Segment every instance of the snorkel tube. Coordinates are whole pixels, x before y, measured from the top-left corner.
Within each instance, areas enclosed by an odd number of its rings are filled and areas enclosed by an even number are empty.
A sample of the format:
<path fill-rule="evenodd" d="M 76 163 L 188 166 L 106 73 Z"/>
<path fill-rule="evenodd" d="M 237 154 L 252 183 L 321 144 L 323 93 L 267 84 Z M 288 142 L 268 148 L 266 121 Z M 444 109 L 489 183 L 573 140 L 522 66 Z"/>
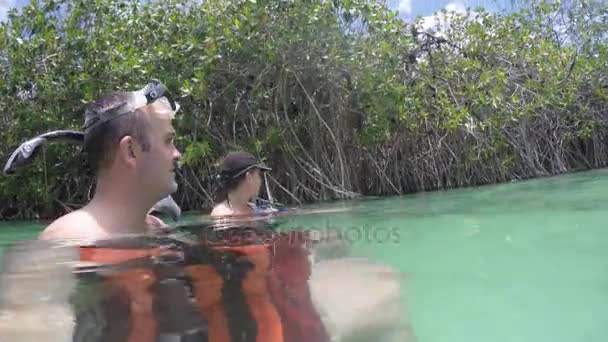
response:
<path fill-rule="evenodd" d="M 270 191 L 267 175 L 265 171 L 263 174 L 264 178 L 265 188 L 268 200 L 264 199 L 260 197 L 256 197 L 255 202 L 256 207 L 259 211 L 272 213 L 275 212 L 282 212 L 290 210 L 286 207 L 275 207 L 275 201 Z M 276 203 L 279 204 L 281 203 Z"/>
<path fill-rule="evenodd" d="M 68 130 L 56 130 L 39 135 L 21 144 L 9 157 L 4 167 L 3 172 L 6 175 L 11 175 L 15 173 L 17 169 L 25 166 L 31 164 L 41 148 L 43 146 L 50 141 L 66 141 L 76 143 L 82 143 L 84 140 L 84 133 L 78 131 Z"/>
<path fill-rule="evenodd" d="M 269 198 L 270 206 L 274 208 L 278 211 L 281 212 L 288 211 L 289 209 L 290 208 L 284 207 L 278 207 L 278 209 L 275 205 L 275 202 L 273 197 L 270 191 L 268 180 L 267 173 L 264 173 L 264 181 L 267 194 L 268 198 Z M 282 204 L 280 203 L 276 202 L 278 203 L 276 204 Z"/>
<path fill-rule="evenodd" d="M 41 134 L 24 142 L 17 147 L 11 154 L 4 165 L 3 172 L 7 176 L 15 174 L 17 170 L 31 164 L 36 157 L 41 149 L 49 142 L 64 142 L 81 145 L 85 142 L 85 135 L 97 128 L 102 124 L 121 116 L 129 114 L 146 105 L 148 105 L 161 98 L 167 99 L 174 113 L 179 110 L 179 105 L 175 102 L 167 91 L 163 84 L 156 80 L 152 80 L 143 88 L 137 91 L 132 92 L 135 98 L 135 104 L 124 103 L 116 109 L 101 113 L 91 118 L 89 117 L 85 118 L 84 132 L 73 130 L 57 130 Z M 177 221 L 181 215 L 181 209 L 173 199 L 170 194 L 167 197 L 158 202 L 152 207 L 150 212 L 158 212 L 170 215 L 174 221 Z"/>

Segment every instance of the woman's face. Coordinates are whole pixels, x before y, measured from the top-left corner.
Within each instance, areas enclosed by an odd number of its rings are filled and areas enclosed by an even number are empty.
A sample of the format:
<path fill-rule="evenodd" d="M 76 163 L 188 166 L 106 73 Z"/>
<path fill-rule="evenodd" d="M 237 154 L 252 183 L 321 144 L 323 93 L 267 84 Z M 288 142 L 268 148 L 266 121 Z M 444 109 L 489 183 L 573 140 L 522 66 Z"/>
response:
<path fill-rule="evenodd" d="M 262 183 L 262 178 L 260 169 L 255 168 L 247 173 L 245 181 L 245 184 L 247 191 L 251 198 L 258 196 Z"/>

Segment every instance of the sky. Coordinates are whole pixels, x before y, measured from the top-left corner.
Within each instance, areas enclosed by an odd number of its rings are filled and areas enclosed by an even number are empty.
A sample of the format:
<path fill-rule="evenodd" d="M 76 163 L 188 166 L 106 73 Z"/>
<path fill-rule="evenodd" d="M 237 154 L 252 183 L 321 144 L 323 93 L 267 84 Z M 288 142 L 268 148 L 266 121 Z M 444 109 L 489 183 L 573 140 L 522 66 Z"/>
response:
<path fill-rule="evenodd" d="M 518 1 L 508 0 L 386 0 L 389 8 L 399 11 L 399 17 L 406 19 L 413 19 L 419 16 L 423 17 L 430 16 L 434 13 L 439 11 L 444 8 L 448 10 L 464 11 L 468 7 L 474 9 L 478 7 L 482 7 L 488 11 L 493 12 L 504 10 L 508 10 L 512 8 L 512 3 L 516 3 Z"/>
<path fill-rule="evenodd" d="M 404 19 L 410 20 L 418 16 L 429 16 L 443 8 L 455 10 L 464 9 L 467 7 L 475 8 L 481 6 L 487 10 L 493 12 L 499 10 L 511 8 L 511 4 L 514 0 L 385 0 L 388 6 L 392 9 L 399 11 L 399 16 Z M 7 11 L 11 8 L 20 8 L 29 3 L 29 0 L 0 0 L 0 21 L 4 21 L 7 15 Z"/>
<path fill-rule="evenodd" d="M 0 21 L 4 21 L 6 17 L 7 13 L 8 10 L 13 7 L 18 6 L 23 6 L 20 4 L 18 4 L 18 0 L 0 0 Z"/>

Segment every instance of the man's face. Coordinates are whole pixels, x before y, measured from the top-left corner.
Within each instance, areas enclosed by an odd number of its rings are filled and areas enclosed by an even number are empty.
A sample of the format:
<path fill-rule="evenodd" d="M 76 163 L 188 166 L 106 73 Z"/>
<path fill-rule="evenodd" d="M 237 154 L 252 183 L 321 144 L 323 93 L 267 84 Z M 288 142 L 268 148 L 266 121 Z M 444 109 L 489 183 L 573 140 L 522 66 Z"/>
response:
<path fill-rule="evenodd" d="M 146 130 L 146 134 L 149 144 L 149 150 L 142 153 L 137 163 L 136 173 L 141 184 L 144 190 L 152 195 L 157 196 L 159 199 L 177 191 L 177 184 L 175 178 L 177 163 L 181 156 L 174 144 L 176 134 L 171 122 L 173 118 L 173 113 L 169 105 L 161 101 L 157 101 L 147 107 L 144 114 L 147 121 Z"/>

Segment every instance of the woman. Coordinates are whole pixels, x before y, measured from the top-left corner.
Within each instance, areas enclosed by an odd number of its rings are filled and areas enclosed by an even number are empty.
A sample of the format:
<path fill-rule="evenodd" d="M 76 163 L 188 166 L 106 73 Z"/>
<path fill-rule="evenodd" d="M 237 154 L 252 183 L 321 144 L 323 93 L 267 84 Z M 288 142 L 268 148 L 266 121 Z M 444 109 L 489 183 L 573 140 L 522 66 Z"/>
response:
<path fill-rule="evenodd" d="M 261 189 L 263 173 L 272 170 L 249 153 L 241 151 L 229 153 L 223 160 L 220 178 L 222 185 L 219 201 L 210 214 L 213 218 L 226 217 L 244 217 L 244 224 L 220 228 L 224 236 L 230 236 L 225 246 L 219 246 L 214 239 L 214 248 L 225 253 L 234 253 L 239 256 L 239 260 L 251 262 L 252 268 L 245 271 L 240 277 L 232 276 L 228 279 L 222 275 L 222 269 L 206 266 L 189 266 L 193 286 L 201 311 L 209 321 L 209 341 L 228 341 L 230 336 L 255 336 L 255 341 L 282 342 L 330 342 L 329 337 L 321 319 L 312 303 L 307 281 L 310 275 L 310 262 L 307 247 L 308 235 L 304 232 L 295 232 L 283 234 L 255 225 L 251 226 L 251 216 L 273 212 L 277 209 L 260 208 L 253 203 Z M 230 326 L 241 327 L 232 331 Z"/>
<path fill-rule="evenodd" d="M 252 202 L 258 196 L 262 183 L 262 172 L 270 171 L 271 169 L 259 161 L 251 154 L 247 152 L 240 151 L 230 153 L 224 158 L 220 175 L 220 181 L 222 185 L 222 189 L 219 197 L 221 202 L 215 206 L 210 214 L 212 217 L 231 216 L 251 216 L 266 211 L 256 207 Z"/>

